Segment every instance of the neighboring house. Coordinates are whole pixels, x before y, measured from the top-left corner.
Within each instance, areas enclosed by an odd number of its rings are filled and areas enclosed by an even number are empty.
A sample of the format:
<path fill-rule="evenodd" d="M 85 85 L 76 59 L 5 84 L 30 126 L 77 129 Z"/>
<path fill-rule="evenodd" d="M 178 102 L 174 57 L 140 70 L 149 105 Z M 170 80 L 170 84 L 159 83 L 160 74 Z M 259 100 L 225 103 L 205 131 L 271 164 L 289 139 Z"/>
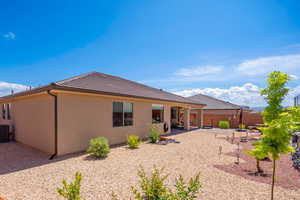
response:
<path fill-rule="evenodd" d="M 300 95 L 299 95 L 295 97 L 294 98 L 294 106 L 296 106 L 300 105 Z"/>
<path fill-rule="evenodd" d="M 205 102 L 206 106 L 202 110 L 196 109 L 191 110 L 191 118 L 195 118 L 195 125 L 199 123 L 199 119 L 202 127 L 218 127 L 219 121 L 224 120 L 229 121 L 232 128 L 237 128 L 241 124 L 249 125 L 262 124 L 262 118 L 260 114 L 251 112 L 248 106 L 242 106 L 234 104 L 202 94 L 192 96 L 188 98 L 198 102 Z"/>
<path fill-rule="evenodd" d="M 85 150 L 90 139 L 102 136 L 108 138 L 110 144 L 118 144 L 126 142 L 126 136 L 133 134 L 142 137 L 147 137 L 150 124 L 156 124 L 163 133 L 170 133 L 171 118 L 171 108 L 181 108 L 185 111 L 184 124 L 184 128 L 189 130 L 190 126 L 189 120 L 190 110 L 194 108 L 201 109 L 204 104 L 157 89 L 118 77 L 96 72 L 86 74 L 60 81 L 44 86 L 0 98 L 0 102 L 2 105 L 2 118 L 10 123 L 13 128 L 16 141 L 27 145 L 48 153 L 55 155 L 61 155 Z"/>

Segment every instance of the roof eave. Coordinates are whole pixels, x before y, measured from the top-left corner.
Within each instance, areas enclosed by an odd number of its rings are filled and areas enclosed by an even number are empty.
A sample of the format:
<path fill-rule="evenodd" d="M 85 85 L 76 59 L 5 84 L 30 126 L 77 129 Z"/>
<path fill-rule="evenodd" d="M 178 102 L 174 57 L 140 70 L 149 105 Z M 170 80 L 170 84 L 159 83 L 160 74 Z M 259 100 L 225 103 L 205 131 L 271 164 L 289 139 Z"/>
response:
<path fill-rule="evenodd" d="M 55 84 L 52 83 L 38 88 L 30 89 L 32 90 L 27 90 L 13 94 L 4 96 L 2 97 L 0 97 L 0 101 L 3 100 L 7 100 L 12 99 L 18 97 L 27 96 L 39 93 L 44 92 L 48 90 L 54 89 L 55 88 Z"/>
<path fill-rule="evenodd" d="M 152 100 L 156 100 L 168 102 L 172 102 L 184 104 L 188 104 L 198 106 L 206 106 L 206 104 L 202 104 L 198 103 L 178 101 L 164 99 L 156 98 L 145 97 L 141 96 L 133 95 L 129 95 L 117 93 L 100 91 L 93 90 L 87 89 L 77 88 L 73 87 L 63 86 L 56 83 L 51 83 L 51 84 L 38 88 L 21 92 L 14 94 L 5 96 L 0 98 L 0 102 L 2 100 L 8 100 L 19 97 L 23 96 L 27 96 L 55 89 L 64 91 L 81 92 L 86 93 L 99 94 L 115 96 L 128 97 L 134 98 L 138 98 Z"/>
<path fill-rule="evenodd" d="M 127 97 L 145 99 L 152 100 L 156 100 L 168 102 L 172 102 L 186 104 L 194 105 L 199 106 L 206 106 L 206 104 L 195 103 L 191 102 L 187 102 L 171 100 L 157 98 L 153 98 L 141 96 L 135 95 L 130 95 L 118 93 L 109 92 L 93 90 L 87 89 L 79 88 L 64 86 L 56 84 L 53 85 L 56 86 L 52 89 L 57 89 L 66 91 L 81 92 L 86 93 L 99 94 L 115 96 Z"/>

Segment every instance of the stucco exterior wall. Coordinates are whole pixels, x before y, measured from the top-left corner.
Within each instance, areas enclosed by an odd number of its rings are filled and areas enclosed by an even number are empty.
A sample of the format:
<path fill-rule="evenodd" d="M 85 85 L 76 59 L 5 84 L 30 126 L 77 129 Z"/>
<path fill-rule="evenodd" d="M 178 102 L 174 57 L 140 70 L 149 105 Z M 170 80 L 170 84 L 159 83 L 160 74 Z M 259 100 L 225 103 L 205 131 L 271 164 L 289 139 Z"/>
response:
<path fill-rule="evenodd" d="M 152 122 L 152 103 L 135 100 L 124 100 L 123 102 L 129 102 L 133 103 L 133 126 L 113 127 L 112 122 L 112 101 L 118 101 L 122 103 L 122 99 L 116 98 L 118 99 L 93 96 L 69 94 L 58 94 L 58 155 L 61 155 L 86 150 L 90 139 L 102 136 L 107 138 L 111 144 L 118 144 L 126 142 L 126 136 L 132 134 L 140 136 L 142 138 L 148 136 L 148 129 Z M 170 106 L 164 103 L 164 119 L 170 126 Z M 162 130 L 162 124 L 159 124 Z"/>
<path fill-rule="evenodd" d="M 54 153 L 54 102 L 53 97 L 46 94 L 41 95 L 28 98 L 19 99 L 11 102 L 11 120 L 14 127 L 15 137 L 16 141 L 48 153 Z"/>

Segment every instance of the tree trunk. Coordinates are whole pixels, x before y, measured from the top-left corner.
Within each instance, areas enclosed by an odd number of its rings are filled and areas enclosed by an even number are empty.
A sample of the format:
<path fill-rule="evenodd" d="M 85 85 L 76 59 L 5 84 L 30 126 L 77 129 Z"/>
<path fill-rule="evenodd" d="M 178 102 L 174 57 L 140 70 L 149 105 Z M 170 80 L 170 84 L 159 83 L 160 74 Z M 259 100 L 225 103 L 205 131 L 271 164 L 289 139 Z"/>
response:
<path fill-rule="evenodd" d="M 263 171 L 260 167 L 260 160 L 258 159 L 256 159 L 256 163 L 257 171 L 258 173 L 262 173 Z"/>
<path fill-rule="evenodd" d="M 274 198 L 274 191 L 275 177 L 276 165 L 276 161 L 274 157 L 273 158 L 273 166 L 272 181 L 271 196 L 271 200 L 275 199 Z"/>

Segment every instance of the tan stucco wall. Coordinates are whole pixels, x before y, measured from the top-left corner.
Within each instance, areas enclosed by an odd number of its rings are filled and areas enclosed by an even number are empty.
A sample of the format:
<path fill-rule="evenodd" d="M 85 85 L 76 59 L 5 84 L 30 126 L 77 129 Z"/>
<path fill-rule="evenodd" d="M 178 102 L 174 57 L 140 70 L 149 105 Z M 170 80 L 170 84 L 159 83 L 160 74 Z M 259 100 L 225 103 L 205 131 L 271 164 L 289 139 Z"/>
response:
<path fill-rule="evenodd" d="M 117 144 L 126 142 L 126 136 L 131 134 L 138 135 L 142 138 L 148 136 L 148 129 L 152 122 L 152 102 L 147 102 L 135 100 L 123 100 L 125 102 L 133 102 L 133 126 L 117 127 L 112 127 L 112 101 L 122 101 L 119 97 L 118 99 L 84 95 L 64 94 L 58 94 L 58 155 L 59 155 L 86 150 L 90 139 L 93 138 L 102 136 L 107 138 L 111 144 Z M 164 115 L 164 119 L 170 126 L 170 105 L 165 104 Z"/>
<path fill-rule="evenodd" d="M 15 139 L 19 142 L 48 153 L 54 153 L 54 102 L 53 97 L 46 94 L 41 95 L 28 98 L 19 99 L 11 102 L 11 111 L 12 123 L 14 127 L 15 133 Z"/>

